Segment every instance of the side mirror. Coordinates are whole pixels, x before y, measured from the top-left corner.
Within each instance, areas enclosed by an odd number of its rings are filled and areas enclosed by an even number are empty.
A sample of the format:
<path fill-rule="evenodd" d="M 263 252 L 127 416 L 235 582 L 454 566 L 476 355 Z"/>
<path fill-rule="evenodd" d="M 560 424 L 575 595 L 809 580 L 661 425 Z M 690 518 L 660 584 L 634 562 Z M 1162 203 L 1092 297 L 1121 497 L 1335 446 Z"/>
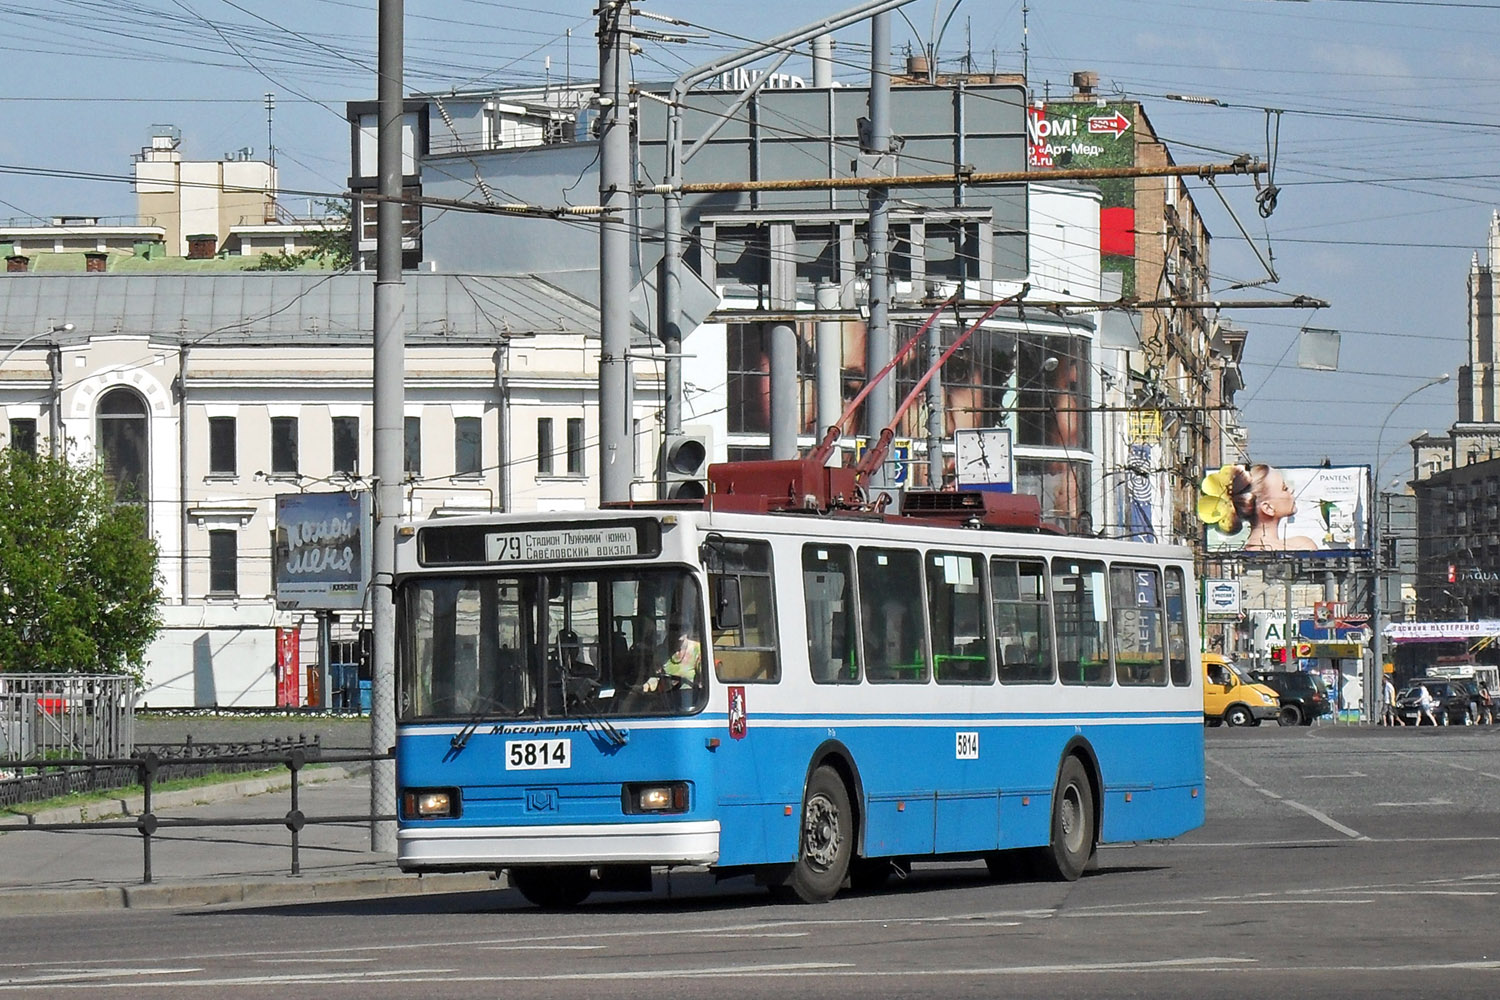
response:
<path fill-rule="evenodd" d="M 740 582 L 737 577 L 722 576 L 712 578 L 711 584 L 712 598 L 712 626 L 714 630 L 725 630 L 736 629 L 741 626 L 743 615 L 741 597 Z"/>

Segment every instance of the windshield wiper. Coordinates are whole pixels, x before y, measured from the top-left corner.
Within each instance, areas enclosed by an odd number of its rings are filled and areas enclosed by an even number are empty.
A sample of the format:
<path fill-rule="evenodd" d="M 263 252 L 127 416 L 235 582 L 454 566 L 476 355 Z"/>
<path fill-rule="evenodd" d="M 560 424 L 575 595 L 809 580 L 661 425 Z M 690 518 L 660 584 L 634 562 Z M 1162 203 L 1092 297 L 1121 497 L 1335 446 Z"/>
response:
<path fill-rule="evenodd" d="M 450 740 L 450 751 L 445 756 L 445 761 L 453 758 L 463 751 L 472 735 L 491 709 L 498 709 L 510 715 L 517 714 L 501 701 L 484 696 L 478 696 L 479 707 L 473 711 L 465 724 Z"/>
<path fill-rule="evenodd" d="M 587 726 L 597 727 L 612 744 L 617 747 L 626 745 L 629 741 L 629 731 L 620 729 L 601 716 L 587 716 L 580 719 Z"/>

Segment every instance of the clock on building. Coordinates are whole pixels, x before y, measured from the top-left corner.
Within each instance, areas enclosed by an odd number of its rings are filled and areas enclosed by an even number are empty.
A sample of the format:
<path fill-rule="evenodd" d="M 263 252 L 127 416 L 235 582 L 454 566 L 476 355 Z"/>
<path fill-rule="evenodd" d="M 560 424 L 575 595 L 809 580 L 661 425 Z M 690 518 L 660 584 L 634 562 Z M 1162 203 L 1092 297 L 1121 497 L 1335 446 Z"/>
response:
<path fill-rule="evenodd" d="M 977 429 L 959 429 L 955 431 L 955 474 L 959 486 L 974 486 L 1008 490 L 1013 482 L 1013 468 L 1010 430 L 1006 428 L 981 428 Z"/>

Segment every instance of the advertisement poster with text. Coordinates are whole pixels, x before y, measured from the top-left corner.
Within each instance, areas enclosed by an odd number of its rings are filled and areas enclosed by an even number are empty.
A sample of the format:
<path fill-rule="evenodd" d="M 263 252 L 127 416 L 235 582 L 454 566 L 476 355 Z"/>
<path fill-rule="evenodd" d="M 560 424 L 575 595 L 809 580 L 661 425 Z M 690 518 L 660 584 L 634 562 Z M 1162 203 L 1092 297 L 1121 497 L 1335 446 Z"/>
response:
<path fill-rule="evenodd" d="M 1347 556 L 1369 551 L 1369 466 L 1318 467 L 1278 467 L 1262 464 L 1226 465 L 1202 478 L 1198 500 L 1198 516 L 1206 527 L 1207 546 L 1210 553 L 1273 557 Z"/>

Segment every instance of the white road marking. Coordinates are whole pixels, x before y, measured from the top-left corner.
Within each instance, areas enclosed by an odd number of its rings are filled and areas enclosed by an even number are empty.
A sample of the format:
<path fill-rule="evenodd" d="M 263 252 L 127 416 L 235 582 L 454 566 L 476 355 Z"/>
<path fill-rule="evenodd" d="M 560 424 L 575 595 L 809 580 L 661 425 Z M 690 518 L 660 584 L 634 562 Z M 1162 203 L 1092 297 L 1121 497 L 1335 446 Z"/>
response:
<path fill-rule="evenodd" d="M 1336 906 L 1363 905 L 1374 903 L 1374 899 L 1362 898 L 1328 899 L 1291 899 L 1283 897 L 1260 899 L 1223 899 L 1210 901 L 1220 905 L 1274 905 L 1278 906 L 1297 905 L 1325 905 Z"/>
<path fill-rule="evenodd" d="M 553 944 L 488 944 L 479 946 L 474 950 L 515 951 L 596 951 L 603 950 L 605 946 L 597 944 L 575 945 Z"/>
<path fill-rule="evenodd" d="M 1207 759 L 1230 774 L 1242 783 L 1271 799 L 1282 802 L 1288 806 L 1302 812 L 1329 827 L 1352 839 L 1365 840 L 1369 838 L 1355 830 L 1336 821 L 1320 811 L 1278 794 L 1260 785 L 1255 781 L 1208 755 Z"/>
<path fill-rule="evenodd" d="M 1379 807 L 1402 808 L 1412 808 L 1434 806 L 1450 806 L 1454 804 L 1451 800 L 1435 798 L 1429 800 L 1401 802 L 1389 801 L 1378 802 L 1374 804 Z"/>
<path fill-rule="evenodd" d="M 720 934 L 716 936 L 726 938 L 760 939 L 781 938 L 794 938 L 811 937 L 810 932 L 769 932 L 735 933 Z M 1010 924 L 1015 927 L 1018 924 Z"/>
<path fill-rule="evenodd" d="M 115 977 L 132 979 L 138 984 L 143 977 L 153 977 L 202 973 L 203 968 L 187 967 L 162 969 L 112 968 L 92 970 L 62 969 L 27 977 L 9 977 L 0 982 L 0 989 L 16 989 L 23 990 L 46 984 L 65 984 L 92 985 L 85 981 Z"/>
<path fill-rule="evenodd" d="M 1059 919 L 1096 918 L 1121 918 L 1193 916 L 1206 914 L 1208 910 L 1123 910 L 1116 912 L 1083 912 L 1075 911 L 1057 915 Z"/>

